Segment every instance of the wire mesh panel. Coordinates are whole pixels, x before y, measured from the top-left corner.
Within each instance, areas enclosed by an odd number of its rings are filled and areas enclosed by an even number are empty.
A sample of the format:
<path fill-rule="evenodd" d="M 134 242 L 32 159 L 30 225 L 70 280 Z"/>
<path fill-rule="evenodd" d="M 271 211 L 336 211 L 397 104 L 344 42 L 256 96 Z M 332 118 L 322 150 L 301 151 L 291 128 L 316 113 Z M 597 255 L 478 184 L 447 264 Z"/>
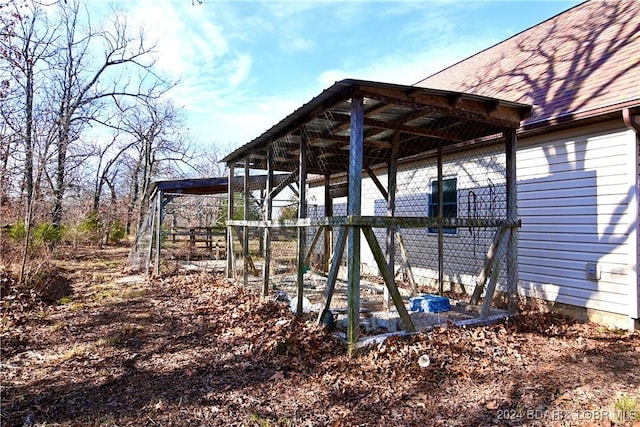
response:
<path fill-rule="evenodd" d="M 178 262 L 186 260 L 190 261 L 207 260 L 226 260 L 226 195 L 165 195 L 166 201 L 164 210 L 163 227 L 163 258 Z"/>
<path fill-rule="evenodd" d="M 487 254 L 500 228 L 495 221 L 507 219 L 506 162 L 503 141 L 475 148 L 444 150 L 441 157 L 441 187 L 439 181 L 437 149 L 423 155 L 399 162 L 397 169 L 393 215 L 399 219 L 421 217 L 426 219 L 438 217 L 438 191 L 442 190 L 442 216 L 446 219 L 468 220 L 468 225 L 443 227 L 441 233 L 438 226 L 399 226 L 392 228 L 379 226 L 373 229 L 382 251 L 388 252 L 387 242 L 393 241 L 394 247 L 393 275 L 399 283 L 407 282 L 410 276 L 425 291 L 438 291 L 441 278 L 444 291 L 471 293 L 475 288 L 478 276 L 485 267 Z M 389 196 L 380 190 L 375 180 L 387 187 L 389 180 L 389 165 L 371 167 L 373 174 L 363 173 L 362 190 L 362 215 L 376 218 L 390 216 Z M 371 250 L 362 238 L 361 273 L 371 282 L 380 283 L 379 270 Z M 506 245 L 499 245 L 497 287 L 505 290 Z M 333 216 L 346 216 L 347 197 L 332 198 Z M 314 201 L 320 200 L 325 182 L 318 180 L 310 184 L 309 198 Z M 371 298 L 381 299 L 379 293 L 363 292 L 363 305 Z M 325 206 L 315 203 L 315 216 L 319 217 L 325 210 Z M 331 181 L 331 186 L 340 187 L 346 183 L 343 177 Z M 344 265 L 351 249 L 347 248 L 343 257 Z M 322 249 L 320 245 L 314 249 L 320 258 Z M 334 231 L 332 248 L 335 246 L 336 233 Z"/>
<path fill-rule="evenodd" d="M 234 241 L 233 258 L 243 258 L 242 264 L 235 260 L 236 276 L 240 265 L 245 283 L 250 268 L 263 278 L 263 289 L 287 288 L 310 297 L 319 289 L 317 303 L 321 303 L 323 287 L 333 303 L 325 308 L 340 310 L 348 305 L 348 340 L 352 349 L 359 307 L 377 308 L 391 296 L 404 324 L 412 326 L 402 298 L 426 289 L 469 293 L 481 288 L 505 288 L 507 280 L 513 290 L 515 260 L 505 259 L 515 253 L 515 234 L 510 231 L 519 225 L 515 211 L 515 129 L 530 107 L 472 95 L 364 81 L 343 81 L 331 87 L 247 145 L 226 157 L 232 170 L 240 168 L 245 184 L 235 186 L 246 212 L 253 197 L 260 201 L 261 221 L 251 221 L 247 215 L 238 215 L 239 203 L 235 203 L 230 218 L 243 218 L 246 222 L 231 220 L 238 236 Z M 259 195 L 247 183 L 246 175 L 259 170 L 267 175 L 266 190 Z M 264 242 L 262 249 L 252 251 L 250 227 L 257 229 L 257 242 Z M 410 283 L 399 292 L 396 283 Z M 284 203 L 278 206 L 274 203 L 276 196 Z M 382 294 L 386 284 L 390 295 Z"/>

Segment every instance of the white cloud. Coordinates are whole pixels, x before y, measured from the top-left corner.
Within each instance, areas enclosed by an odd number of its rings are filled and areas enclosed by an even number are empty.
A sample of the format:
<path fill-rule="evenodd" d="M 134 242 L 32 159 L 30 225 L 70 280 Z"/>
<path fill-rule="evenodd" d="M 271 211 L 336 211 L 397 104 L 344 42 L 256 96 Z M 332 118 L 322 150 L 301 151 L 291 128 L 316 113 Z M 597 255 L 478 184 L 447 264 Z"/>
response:
<path fill-rule="evenodd" d="M 494 40 L 475 40 L 467 42 L 461 42 L 443 47 L 438 47 L 422 52 L 418 52 L 414 55 L 406 54 L 397 55 L 391 54 L 381 57 L 376 61 L 360 67 L 334 69 L 326 70 L 319 74 L 318 81 L 325 87 L 330 86 L 335 82 L 347 78 L 378 81 L 400 84 L 410 85 L 465 58 L 481 49 L 494 43 Z"/>
<path fill-rule="evenodd" d="M 309 101 L 285 96 L 260 97 L 252 98 L 247 96 L 240 100 L 226 103 L 217 108 L 191 115 L 189 126 L 200 142 L 214 142 L 227 146 L 231 150 L 254 139 L 273 126 L 296 109 L 304 102 Z"/>
<path fill-rule="evenodd" d="M 324 71 L 318 76 L 317 80 L 324 88 L 328 87 L 332 85 L 336 82 L 348 78 L 355 78 L 353 74 L 345 70 L 339 69 L 333 69 Z"/>
<path fill-rule="evenodd" d="M 235 70 L 231 75 L 229 82 L 232 86 L 237 86 L 243 82 L 247 77 L 251 69 L 252 61 L 251 56 L 247 54 L 240 54 L 236 59 L 232 61 L 231 65 Z"/>

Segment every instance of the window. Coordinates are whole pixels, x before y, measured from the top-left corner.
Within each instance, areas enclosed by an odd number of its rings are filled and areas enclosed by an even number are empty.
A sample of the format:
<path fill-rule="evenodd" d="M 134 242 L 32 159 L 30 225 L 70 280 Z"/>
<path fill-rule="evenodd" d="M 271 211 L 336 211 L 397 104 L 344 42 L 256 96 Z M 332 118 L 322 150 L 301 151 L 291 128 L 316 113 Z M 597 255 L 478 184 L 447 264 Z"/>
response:
<path fill-rule="evenodd" d="M 443 216 L 446 218 L 452 218 L 457 217 L 457 178 L 443 179 Z M 438 181 L 434 180 L 431 184 L 431 194 L 428 207 L 429 212 L 428 213 L 429 217 L 436 217 L 438 213 Z M 456 234 L 456 228 L 446 227 L 442 229 L 444 234 Z M 431 233 L 438 233 L 438 228 L 430 228 L 427 230 Z"/>

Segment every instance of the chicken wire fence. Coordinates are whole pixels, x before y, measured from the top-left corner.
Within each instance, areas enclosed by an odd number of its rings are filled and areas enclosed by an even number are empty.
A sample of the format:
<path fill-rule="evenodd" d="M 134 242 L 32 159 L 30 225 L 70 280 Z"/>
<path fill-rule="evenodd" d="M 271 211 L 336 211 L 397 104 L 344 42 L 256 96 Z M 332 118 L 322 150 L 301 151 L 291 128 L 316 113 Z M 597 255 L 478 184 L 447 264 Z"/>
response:
<path fill-rule="evenodd" d="M 193 195 L 162 193 L 155 196 L 161 198 L 162 210 L 157 209 L 157 199 L 152 199 L 150 209 L 139 228 L 130 256 L 130 266 L 150 273 L 150 266 L 157 256 L 161 258 L 157 264 L 169 269 L 183 268 L 185 263 L 196 263 L 193 267 L 218 270 L 224 269 L 226 256 L 226 225 L 227 205 L 226 194 L 206 195 Z M 160 226 L 160 240 L 161 254 L 154 251 L 157 222 L 160 215 L 158 211 L 162 211 L 162 222 Z"/>
<path fill-rule="evenodd" d="M 502 233 L 509 216 L 507 190 L 507 163 L 502 129 L 494 130 L 492 139 L 486 138 L 486 124 L 437 118 L 425 125 L 434 127 L 428 133 L 455 135 L 458 142 L 442 143 L 442 138 L 412 135 L 398 140 L 398 151 L 394 154 L 390 143 L 395 132 L 387 130 L 377 132 L 365 129 L 360 215 L 369 218 L 381 250 L 387 256 L 393 246 L 393 275 L 403 294 L 445 291 L 470 294 L 476 286 L 480 275 L 487 279 L 491 272 L 497 289 L 506 291 L 507 267 L 513 271 L 517 268 L 517 260 L 507 258 L 508 233 Z M 299 188 L 297 175 L 274 202 L 271 220 L 297 218 L 299 201 L 303 197 L 301 218 L 311 218 L 310 224 L 301 228 L 305 248 L 304 283 L 305 295 L 314 303 L 320 304 L 337 242 L 337 228 L 315 223 L 330 218 L 347 216 L 348 194 L 347 176 L 349 128 L 342 119 L 335 119 L 326 113 L 321 126 L 315 127 L 312 119 L 299 134 L 290 134 L 273 142 L 269 154 L 277 165 L 289 164 L 289 170 L 304 170 L 305 159 L 312 159 L 303 188 Z M 298 227 L 270 228 L 270 244 L 269 289 L 285 288 L 294 293 L 297 274 Z M 264 227 L 235 227 L 237 236 L 233 239 L 234 277 L 242 277 L 245 267 L 241 234 L 246 230 L 249 237 L 249 274 L 257 284 L 263 276 L 265 246 Z M 361 238 L 360 257 L 361 290 L 360 297 L 361 305 L 375 307 L 384 299 L 382 291 L 384 284 L 372 249 L 365 238 Z M 331 309 L 340 311 L 346 307 L 346 266 L 355 249 L 347 246 L 341 256 L 335 293 L 332 299 Z M 267 219 L 266 191 L 248 191 L 250 202 L 259 208 L 254 213 L 256 218 Z M 393 216 L 402 223 L 402 218 L 423 218 L 391 227 L 381 219 Z M 233 218 L 243 218 L 243 203 L 235 203 Z M 236 177 L 246 173 L 265 173 L 254 169 L 236 170 Z M 244 188 L 237 188 L 236 198 L 244 200 Z M 391 155 L 399 156 L 398 165 L 391 166 Z M 492 251 L 496 254 L 489 261 L 488 256 Z M 390 207 L 389 200 L 394 200 L 395 207 Z M 441 218 L 441 222 L 428 220 Z"/>
<path fill-rule="evenodd" d="M 179 261 L 183 260 L 192 261 L 202 260 L 223 261 L 226 257 L 226 195 L 183 195 L 169 196 L 164 208 L 163 235 L 163 250 L 165 259 Z M 224 268 L 224 262 L 220 265 Z"/>

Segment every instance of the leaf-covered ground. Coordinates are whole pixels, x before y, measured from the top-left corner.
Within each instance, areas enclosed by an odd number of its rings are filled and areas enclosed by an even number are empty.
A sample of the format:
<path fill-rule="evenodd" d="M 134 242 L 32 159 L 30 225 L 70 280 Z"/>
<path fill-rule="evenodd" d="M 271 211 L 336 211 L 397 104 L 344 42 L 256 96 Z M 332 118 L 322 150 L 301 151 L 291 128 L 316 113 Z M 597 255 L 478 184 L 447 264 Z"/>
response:
<path fill-rule="evenodd" d="M 356 358 L 346 357 L 344 347 L 329 333 L 316 325 L 313 318 L 296 318 L 282 302 L 262 301 L 250 291 L 228 283 L 220 275 L 200 273 L 174 275 L 148 282 L 118 273 L 124 251 L 102 251 L 90 256 L 79 254 L 60 260 L 74 292 L 54 305 L 41 304 L 33 295 L 9 293 L 2 300 L 1 425 L 207 426 L 228 425 L 283 426 L 566 425 L 640 425 L 640 332 L 615 331 L 538 313 L 524 314 L 516 323 L 471 329 L 443 328 L 406 338 L 394 338 L 368 349 Z M 429 367 L 420 367 L 418 357 L 429 355 Z"/>

